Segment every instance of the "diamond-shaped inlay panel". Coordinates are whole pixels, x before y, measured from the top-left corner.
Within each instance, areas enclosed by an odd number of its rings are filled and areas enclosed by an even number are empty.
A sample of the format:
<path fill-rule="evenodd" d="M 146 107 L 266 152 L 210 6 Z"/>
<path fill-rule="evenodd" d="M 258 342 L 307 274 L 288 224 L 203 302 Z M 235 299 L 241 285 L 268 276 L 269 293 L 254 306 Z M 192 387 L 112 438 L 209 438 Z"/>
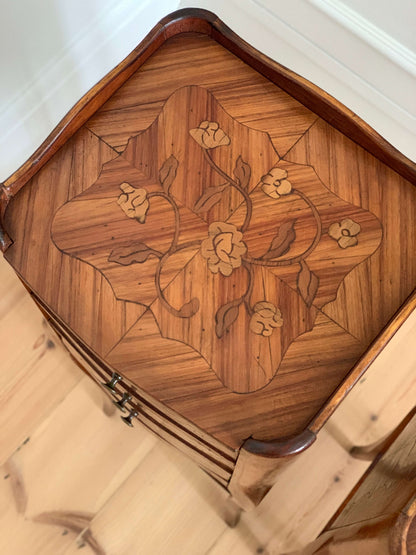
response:
<path fill-rule="evenodd" d="M 156 320 L 161 336 L 181 342 L 193 348 L 208 364 L 223 385 L 235 392 L 249 393 L 266 387 L 277 373 L 288 348 L 300 335 L 312 330 L 319 310 L 334 298 L 346 275 L 375 252 L 382 238 L 382 225 L 373 214 L 338 197 L 323 184 L 311 166 L 280 160 L 267 133 L 246 126 L 229 116 L 210 92 L 201 87 L 186 86 L 173 93 L 152 125 L 144 132 L 131 138 L 124 153 L 104 165 L 97 181 L 85 191 L 61 207 L 53 220 L 52 237 L 59 249 L 96 267 L 109 281 L 117 298 L 144 305 Z"/>

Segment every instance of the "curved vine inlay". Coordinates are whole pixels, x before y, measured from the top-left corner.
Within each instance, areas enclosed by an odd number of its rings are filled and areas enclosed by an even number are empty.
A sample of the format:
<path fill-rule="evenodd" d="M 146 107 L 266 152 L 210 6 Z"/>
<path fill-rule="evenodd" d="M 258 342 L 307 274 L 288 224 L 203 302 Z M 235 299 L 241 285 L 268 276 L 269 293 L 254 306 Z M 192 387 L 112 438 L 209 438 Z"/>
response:
<path fill-rule="evenodd" d="M 96 183 L 61 208 L 55 216 L 52 232 L 55 243 L 65 252 L 93 265 L 106 276 L 118 298 L 142 304 L 149 308 L 163 337 L 183 342 L 199 352 L 225 386 L 236 392 L 249 393 L 266 386 L 273 379 L 290 344 L 302 334 L 312 329 L 319 309 L 336 297 L 338 289 L 347 273 L 373 253 L 381 240 L 382 230 L 378 219 L 369 212 L 342 200 L 327 189 L 310 166 L 294 164 L 279 158 L 267 134 L 250 128 L 231 118 L 207 90 L 193 85 L 176 90 L 168 100 L 159 116 L 145 132 L 131 138 L 125 150 L 120 156 L 104 165 Z M 91 228 L 102 237 L 100 246 L 90 244 Z"/>

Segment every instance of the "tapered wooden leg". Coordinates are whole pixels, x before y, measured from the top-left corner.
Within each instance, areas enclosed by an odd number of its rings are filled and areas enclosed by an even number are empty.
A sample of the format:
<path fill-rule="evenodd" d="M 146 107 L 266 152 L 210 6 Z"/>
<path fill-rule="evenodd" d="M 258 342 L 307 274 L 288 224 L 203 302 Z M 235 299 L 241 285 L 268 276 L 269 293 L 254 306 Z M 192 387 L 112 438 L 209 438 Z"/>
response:
<path fill-rule="evenodd" d="M 224 514 L 223 518 L 227 525 L 231 528 L 236 527 L 239 521 L 242 513 L 242 508 L 235 502 L 231 496 L 225 500 L 224 507 Z"/>
<path fill-rule="evenodd" d="M 274 484 L 275 478 L 280 469 L 291 462 L 291 458 L 274 459 L 257 456 L 242 450 L 239 457 L 228 488 L 234 501 L 245 510 L 251 510 L 258 505 Z"/>
<path fill-rule="evenodd" d="M 309 447 L 316 440 L 316 435 L 307 429 L 296 436 L 289 437 L 281 441 L 263 442 L 252 439 L 248 439 L 239 453 L 231 479 L 228 485 L 228 489 L 236 503 L 245 510 L 250 510 L 257 506 L 272 487 L 279 472 L 293 461 L 293 458 Z"/>

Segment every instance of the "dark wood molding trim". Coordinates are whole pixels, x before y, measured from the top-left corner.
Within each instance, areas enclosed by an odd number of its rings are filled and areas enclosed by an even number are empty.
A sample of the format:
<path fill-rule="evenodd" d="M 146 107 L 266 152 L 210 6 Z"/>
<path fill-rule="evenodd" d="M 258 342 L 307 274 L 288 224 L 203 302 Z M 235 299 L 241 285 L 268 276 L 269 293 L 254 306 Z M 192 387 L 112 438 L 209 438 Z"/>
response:
<path fill-rule="evenodd" d="M 387 345 L 416 307 L 416 291 L 414 291 L 385 327 L 362 357 L 353 368 L 349 374 L 323 408 L 310 423 L 306 429 L 294 437 L 272 441 L 263 441 L 250 438 L 243 444 L 242 449 L 264 457 L 285 457 L 299 453 L 309 447 L 316 440 L 316 435 L 339 405 L 346 397 L 372 363 Z"/>
<path fill-rule="evenodd" d="M 323 426 L 339 404 L 348 394 L 351 390 L 358 382 L 362 376 L 372 363 L 387 345 L 414 310 L 416 310 L 416 288 L 375 339 L 358 362 L 357 362 L 348 375 L 326 404 L 309 425 L 309 427 L 313 433 L 317 433 Z"/>
<path fill-rule="evenodd" d="M 7 193 L 2 199 L 2 214 L 4 215 L 8 201 L 54 155 L 57 151 L 167 39 L 178 34 L 188 32 L 197 32 L 210 36 L 249 65 L 287 92 L 311 110 L 408 180 L 416 184 L 416 165 L 391 145 L 355 114 L 321 89 L 258 51 L 243 40 L 210 11 L 196 8 L 186 8 L 171 13 L 161 20 L 129 55 L 81 98 L 71 109 L 30 158 L 2 184 Z M 0 218 L 0 246 L 3 251 L 11 244 Z"/>
<path fill-rule="evenodd" d="M 263 441 L 250 438 L 244 442 L 242 448 L 252 454 L 255 454 L 263 457 L 278 458 L 289 457 L 300 453 L 313 444 L 316 439 L 316 434 L 308 429 L 306 429 L 297 435 L 287 438 L 271 441 Z"/>
<path fill-rule="evenodd" d="M 34 153 L 26 162 L 4 181 L 3 185 L 9 190 L 13 197 L 20 189 L 55 153 L 82 126 L 143 63 L 169 38 L 178 34 L 188 32 L 197 32 L 211 36 L 213 26 L 219 27 L 223 25 L 214 14 L 208 11 L 194 8 L 187 8 L 170 13 L 157 24 L 131 53 L 83 96 L 69 111 Z"/>
<path fill-rule="evenodd" d="M 404 156 L 351 111 L 318 87 L 259 52 L 239 37 L 210 11 L 193 8 L 186 8 L 175 12 L 162 19 L 136 48 L 115 68 L 79 100 L 31 157 L 0 186 L 0 248 L 4 252 L 12 243 L 4 228 L 4 216 L 9 201 L 86 122 L 167 39 L 181 33 L 190 32 L 201 33 L 211 37 L 245 62 L 313 111 L 336 128 L 405 178 L 416 184 L 416 164 Z M 242 449 L 250 453 L 272 458 L 288 457 L 304 450 L 315 441 L 317 432 L 391 338 L 416 306 L 416 294 L 413 294 L 374 342 L 361 360 L 357 363 L 341 386 L 307 428 L 295 437 L 270 441 L 263 441 L 250 438 L 243 444 Z"/>
<path fill-rule="evenodd" d="M 210 11 L 194 8 L 185 8 L 168 15 L 157 24 L 143 40 L 126 58 L 80 99 L 30 158 L 4 182 L 4 186 L 10 189 L 13 194 L 39 170 L 44 164 L 107 100 L 167 39 L 178 34 L 188 32 L 198 32 L 210 36 L 225 47 L 320 116 L 407 179 L 416 181 L 416 164 L 406 157 L 379 135 L 360 118 L 320 88 L 256 50 L 242 39 Z"/>
<path fill-rule="evenodd" d="M 213 26 L 213 31 L 211 35 L 215 40 L 281 88 L 331 125 L 409 181 L 416 185 L 416 163 L 408 158 L 387 141 L 357 115 L 329 94 L 316 85 L 258 51 L 242 39 L 218 19 L 219 24 Z"/>

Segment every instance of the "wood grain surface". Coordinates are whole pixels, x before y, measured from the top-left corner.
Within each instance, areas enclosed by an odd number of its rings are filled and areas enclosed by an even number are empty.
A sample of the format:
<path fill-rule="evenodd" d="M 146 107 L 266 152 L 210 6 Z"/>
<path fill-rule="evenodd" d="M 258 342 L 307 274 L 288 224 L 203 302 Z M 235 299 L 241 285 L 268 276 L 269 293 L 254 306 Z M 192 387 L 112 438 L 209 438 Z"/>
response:
<path fill-rule="evenodd" d="M 40 553 L 44 555 L 107 553 L 117 555 L 145 552 L 183 553 L 185 544 L 190 553 L 224 555 L 250 555 L 260 552 L 274 554 L 294 551 L 314 540 L 370 464 L 348 456 L 351 446 L 375 442 L 394 428 L 414 403 L 416 382 L 412 342 L 416 327 L 416 313 L 395 337 L 318 435 L 317 441 L 283 470 L 274 487 L 257 509 L 243 515 L 237 528 L 228 528 L 223 521 L 222 490 L 199 469 L 141 427 L 127 428 L 120 420 L 118 411 L 102 410 L 107 397 L 74 365 L 57 341 L 53 348 L 46 349 L 46 329 L 37 309 L 7 263 L 0 258 L 0 292 L 1 404 L 0 408 L 2 468 L 0 476 L 0 551 L 13 555 Z M 149 506 L 153 516 L 169 511 L 164 521 L 156 516 L 149 525 Z M 199 535 L 189 534 L 189 528 L 200 530 L 199 521 L 207 525 Z M 150 479 L 148 471 L 154 463 L 159 480 Z M 17 376 L 21 385 L 15 387 Z"/>
<path fill-rule="evenodd" d="M 210 36 L 223 45 L 249 65 L 321 116 L 332 125 L 353 139 L 367 150 L 375 155 L 406 178 L 413 180 L 416 176 L 415 164 L 391 145 L 356 115 L 324 91 L 256 50 L 238 36 L 213 13 L 207 10 L 195 8 L 184 8 L 168 15 L 159 22 L 133 51 L 96 85 L 74 106 L 29 159 L 5 181 L 4 187 L 15 194 L 88 119 L 167 39 L 186 32 L 195 32 Z M 3 242 L 2 247 L 8 246 L 8 242 Z"/>
<path fill-rule="evenodd" d="M 32 291 L 99 359 L 160 403 L 227 448 L 236 451 L 249 436 L 262 441 L 290 438 L 310 428 L 317 432 L 338 402 L 325 405 L 337 388 L 341 399 L 347 391 L 342 382 L 371 343 L 410 294 L 416 282 L 415 243 L 416 190 L 414 186 L 205 34 L 185 33 L 169 38 L 110 98 L 11 200 L 4 221 L 13 242 L 5 256 Z M 402 321 L 389 328 L 381 349 Z"/>

